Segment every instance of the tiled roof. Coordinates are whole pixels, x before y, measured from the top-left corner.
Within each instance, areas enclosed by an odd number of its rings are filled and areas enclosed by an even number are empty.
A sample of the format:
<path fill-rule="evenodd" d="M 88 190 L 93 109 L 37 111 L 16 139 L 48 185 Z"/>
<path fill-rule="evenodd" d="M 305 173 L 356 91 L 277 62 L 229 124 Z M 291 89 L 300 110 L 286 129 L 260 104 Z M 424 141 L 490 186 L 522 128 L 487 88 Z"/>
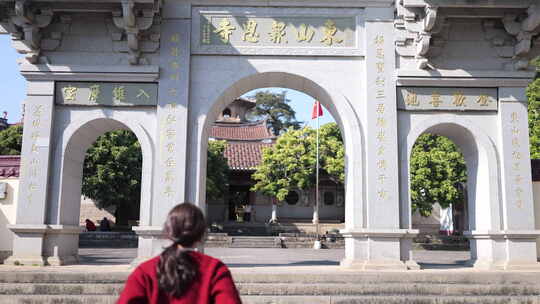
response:
<path fill-rule="evenodd" d="M 247 141 L 258 140 L 271 139 L 275 137 L 267 127 L 266 121 L 258 121 L 260 122 L 248 123 L 215 123 L 212 127 L 210 134 L 210 137 L 220 140 L 232 140 Z"/>
<path fill-rule="evenodd" d="M 262 154 L 263 148 L 270 147 L 274 144 L 270 143 L 254 142 L 228 142 L 227 146 L 225 150 L 224 155 L 228 160 L 229 167 L 233 170 L 255 170 L 260 163 L 262 158 Z"/>
<path fill-rule="evenodd" d="M 0 178 L 7 178 L 9 177 L 18 178 L 20 173 L 20 156 L 0 156 Z"/>
<path fill-rule="evenodd" d="M 532 181 L 535 181 L 540 182 L 540 159 L 532 159 L 531 161 Z"/>

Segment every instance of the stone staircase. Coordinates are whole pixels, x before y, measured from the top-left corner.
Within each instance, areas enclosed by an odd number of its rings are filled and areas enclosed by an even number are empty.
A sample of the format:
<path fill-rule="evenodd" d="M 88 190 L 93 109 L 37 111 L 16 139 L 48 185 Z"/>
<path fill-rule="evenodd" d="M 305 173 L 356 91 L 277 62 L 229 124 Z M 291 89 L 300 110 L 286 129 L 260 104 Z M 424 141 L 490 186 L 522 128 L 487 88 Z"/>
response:
<path fill-rule="evenodd" d="M 466 272 L 416 271 L 396 273 L 390 272 L 314 272 L 306 273 L 295 271 L 276 273 L 232 270 L 244 303 L 249 304 L 305 304 L 353 304 L 357 303 L 382 304 L 505 304 L 519 303 L 540 304 L 540 272 Z M 0 304 L 58 304 L 62 303 L 77 304 L 113 304 L 120 293 L 128 273 L 124 272 L 111 273 L 81 272 L 56 270 L 45 272 L 34 271 L 22 272 L 16 271 L 0 273 Z"/>
<path fill-rule="evenodd" d="M 437 250 L 464 251 L 470 250 L 470 246 L 469 241 L 466 237 L 462 236 L 454 236 L 434 235 L 424 234 L 414 238 L 414 249 Z"/>
<path fill-rule="evenodd" d="M 280 248 L 282 247 L 280 239 L 276 237 L 254 236 L 232 236 L 231 239 L 230 247 L 235 248 Z"/>

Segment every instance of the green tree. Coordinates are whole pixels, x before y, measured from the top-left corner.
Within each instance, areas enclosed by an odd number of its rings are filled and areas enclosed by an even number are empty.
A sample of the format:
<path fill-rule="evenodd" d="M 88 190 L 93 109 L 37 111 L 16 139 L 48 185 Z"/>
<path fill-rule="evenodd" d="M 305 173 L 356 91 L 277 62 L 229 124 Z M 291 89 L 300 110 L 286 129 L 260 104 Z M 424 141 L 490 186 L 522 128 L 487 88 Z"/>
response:
<path fill-rule="evenodd" d="M 207 199 L 218 199 L 224 197 L 228 189 L 228 180 L 229 168 L 227 160 L 224 155 L 225 150 L 227 145 L 226 141 L 209 141 L 208 145 L 207 156 L 208 157 L 207 164 L 206 194 Z"/>
<path fill-rule="evenodd" d="M 345 179 L 345 151 L 341 131 L 336 123 L 328 123 L 320 127 L 320 132 L 319 136 L 320 140 L 320 165 L 324 172 L 329 175 L 332 180 L 337 183 L 343 184 Z"/>
<path fill-rule="evenodd" d="M 139 217 L 141 185 L 142 161 L 142 153 L 140 145 L 136 137 L 132 132 L 124 130 L 109 132 L 99 137 L 96 141 L 87 151 L 84 163 L 82 187 L 82 194 L 96 202 L 98 208 L 104 208 L 112 206 L 116 207 L 115 217 L 117 225 L 126 226 L 129 220 L 137 220 Z"/>
<path fill-rule="evenodd" d="M 259 191 L 268 196 L 275 197 L 282 202 L 291 190 L 298 189 L 306 190 L 315 186 L 316 174 L 316 130 L 306 127 L 298 130 L 289 130 L 280 136 L 275 145 L 264 150 L 261 163 L 252 177 L 257 182 L 253 187 L 253 191 Z M 335 122 L 320 126 L 320 173 L 329 175 L 336 183 L 344 183 L 344 149 L 340 130 Z"/>
<path fill-rule="evenodd" d="M 22 125 L 17 125 L 8 127 L 4 130 L 0 131 L 0 155 L 20 155 L 22 145 L 23 129 Z"/>
<path fill-rule="evenodd" d="M 256 106 L 250 113 L 253 119 L 266 119 L 270 127 L 274 134 L 279 135 L 289 128 L 299 129 L 301 122 L 297 121 L 295 117 L 296 113 L 289 104 L 290 100 L 286 98 L 286 91 L 279 93 L 272 93 L 269 91 L 259 91 L 252 97 L 256 99 Z"/>
<path fill-rule="evenodd" d="M 445 137 L 431 134 L 423 134 L 417 140 L 412 150 L 410 166 L 411 186 L 411 198 L 413 211 L 417 211 L 423 216 L 430 216 L 432 209 L 432 205 L 437 202 L 444 208 L 448 207 L 452 204 L 461 203 L 465 200 L 459 185 L 466 182 L 466 166 L 463 156 L 456 145 L 452 141 Z"/>
<path fill-rule="evenodd" d="M 528 119 L 529 127 L 530 147 L 531 159 L 540 159 L 540 77 L 538 77 L 527 87 L 528 105 Z"/>
<path fill-rule="evenodd" d="M 261 163 L 252 177 L 257 182 L 252 188 L 253 191 L 258 191 L 268 196 L 275 197 L 282 202 L 292 189 L 307 189 L 312 187 L 314 183 L 316 151 L 313 142 L 313 129 L 306 127 L 298 130 L 290 130 L 281 135 L 273 146 L 268 148 L 264 149 Z"/>

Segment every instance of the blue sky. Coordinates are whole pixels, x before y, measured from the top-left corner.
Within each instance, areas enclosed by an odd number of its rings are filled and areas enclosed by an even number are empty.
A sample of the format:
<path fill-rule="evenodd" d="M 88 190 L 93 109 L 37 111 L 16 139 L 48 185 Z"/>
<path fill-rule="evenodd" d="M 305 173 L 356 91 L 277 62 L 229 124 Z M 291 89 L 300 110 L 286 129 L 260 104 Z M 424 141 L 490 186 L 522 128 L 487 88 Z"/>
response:
<path fill-rule="evenodd" d="M 9 35 L 0 35 L 0 114 L 6 110 L 8 113 L 8 120 L 11 124 L 19 121 L 21 117 L 21 102 L 25 99 L 26 85 L 25 80 L 19 73 L 17 59 L 21 57 L 11 46 L 11 40 Z"/>
<path fill-rule="evenodd" d="M 4 111 L 8 111 L 8 121 L 13 124 L 21 119 L 21 102 L 25 99 L 26 84 L 24 78 L 20 76 L 17 63 L 17 59 L 21 57 L 11 46 L 10 35 L 0 35 L 0 116 Z M 262 88 L 246 93 L 245 96 L 253 95 L 260 90 L 269 90 L 280 94 L 283 90 L 287 91 L 287 98 L 291 100 L 291 105 L 296 112 L 297 120 L 305 122 L 312 127 L 316 126 L 315 120 L 311 120 L 311 113 L 314 101 L 312 97 L 301 92 L 293 90 L 280 88 Z M 320 119 L 320 125 L 334 120 L 326 109 L 323 109 L 323 115 Z"/>

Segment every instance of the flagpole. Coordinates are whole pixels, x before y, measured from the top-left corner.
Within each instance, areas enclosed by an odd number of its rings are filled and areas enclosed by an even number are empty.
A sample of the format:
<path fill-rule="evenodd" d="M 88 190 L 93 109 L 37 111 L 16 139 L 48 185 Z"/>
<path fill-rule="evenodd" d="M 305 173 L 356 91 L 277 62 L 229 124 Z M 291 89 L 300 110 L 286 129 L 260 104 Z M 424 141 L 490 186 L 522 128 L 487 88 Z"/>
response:
<path fill-rule="evenodd" d="M 320 112 L 320 105 L 317 100 L 317 115 L 316 119 L 317 119 L 316 142 L 316 196 L 315 213 L 314 220 L 316 227 L 316 232 L 317 238 L 315 242 L 314 249 L 321 249 L 320 237 L 319 214 L 319 165 L 320 167 L 319 160 L 319 128 L 320 126 L 319 122 Z"/>

